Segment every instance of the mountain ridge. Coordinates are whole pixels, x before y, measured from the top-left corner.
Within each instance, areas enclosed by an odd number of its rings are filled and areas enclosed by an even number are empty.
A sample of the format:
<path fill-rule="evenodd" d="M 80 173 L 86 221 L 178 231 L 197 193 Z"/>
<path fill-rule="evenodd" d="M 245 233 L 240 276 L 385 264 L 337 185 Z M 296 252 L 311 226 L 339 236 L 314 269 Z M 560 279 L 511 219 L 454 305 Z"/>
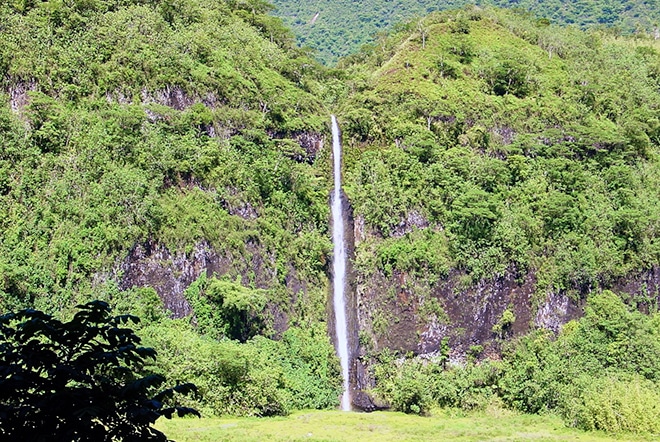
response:
<path fill-rule="evenodd" d="M 658 28 L 660 21 L 659 6 L 656 1 L 648 2 L 624 0 L 613 2 L 592 1 L 576 2 L 561 0 L 544 1 L 532 0 L 497 0 L 476 2 L 451 0 L 439 3 L 427 1 L 415 2 L 399 1 L 395 3 L 375 0 L 355 2 L 346 0 L 333 1 L 302 2 L 298 0 L 274 0 L 275 12 L 295 33 L 299 44 L 316 50 L 318 58 L 327 64 L 334 64 L 340 58 L 357 52 L 362 45 L 371 44 L 376 40 L 378 33 L 396 31 L 397 26 L 406 26 L 421 19 L 430 13 L 453 9 L 464 8 L 468 9 L 475 5 L 486 8 L 490 7 L 511 8 L 531 20 L 538 20 L 542 23 L 577 26 L 582 29 L 601 28 L 609 32 L 626 34 L 645 33 L 659 39 Z M 313 24 L 308 20 L 317 17 Z"/>

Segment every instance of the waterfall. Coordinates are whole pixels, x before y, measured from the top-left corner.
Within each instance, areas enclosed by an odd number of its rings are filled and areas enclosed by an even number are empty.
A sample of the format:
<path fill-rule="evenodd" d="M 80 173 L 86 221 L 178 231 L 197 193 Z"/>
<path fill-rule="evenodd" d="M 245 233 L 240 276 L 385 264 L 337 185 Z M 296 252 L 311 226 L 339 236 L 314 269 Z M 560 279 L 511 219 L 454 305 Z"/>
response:
<path fill-rule="evenodd" d="M 335 317 L 335 329 L 337 341 L 337 351 L 340 359 L 343 379 L 344 390 L 341 401 L 341 408 L 345 411 L 351 411 L 351 402 L 349 384 L 349 365 L 348 334 L 345 291 L 346 283 L 346 246 L 344 238 L 344 220 L 341 193 L 341 150 L 339 129 L 336 118 L 332 115 L 333 156 L 334 162 L 334 189 L 332 199 L 333 243 L 333 301 Z"/>

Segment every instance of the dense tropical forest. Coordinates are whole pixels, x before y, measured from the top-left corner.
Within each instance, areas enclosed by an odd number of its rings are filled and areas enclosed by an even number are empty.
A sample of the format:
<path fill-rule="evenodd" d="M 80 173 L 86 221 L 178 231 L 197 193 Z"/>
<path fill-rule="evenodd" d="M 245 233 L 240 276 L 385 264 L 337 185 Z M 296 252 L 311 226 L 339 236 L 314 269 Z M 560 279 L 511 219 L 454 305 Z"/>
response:
<path fill-rule="evenodd" d="M 342 380 L 332 343 L 328 301 L 332 247 L 329 229 L 331 177 L 329 114 L 336 114 L 343 132 L 345 194 L 351 206 L 351 286 L 355 302 L 361 389 L 379 406 L 424 415 L 437 406 L 469 411 L 495 406 L 527 413 L 557 412 L 567 425 L 586 429 L 657 434 L 660 367 L 658 296 L 660 251 L 660 44 L 650 33 L 621 38 L 608 31 L 566 28 L 519 13 L 486 7 L 434 12 L 401 24 L 331 68 L 317 62 L 262 0 L 89 2 L 0 2 L 0 310 L 36 309 L 64 321 L 81 317 L 77 307 L 95 299 L 111 304 L 114 314 L 141 317 L 132 327 L 159 357 L 139 370 L 196 385 L 199 395 L 182 400 L 205 415 L 273 416 L 301 409 L 337 407 Z M 16 346 L 18 318 L 37 315 L 29 311 L 0 319 L 4 352 Z M 611 24 L 633 17 L 634 1 L 626 16 L 615 7 Z M 585 25 L 599 20 L 576 11 L 574 22 Z"/>
<path fill-rule="evenodd" d="M 356 52 L 363 44 L 372 43 L 379 32 L 388 32 L 406 20 L 419 20 L 433 12 L 468 7 L 475 4 L 481 7 L 515 8 L 520 12 L 529 13 L 529 19 L 582 28 L 598 28 L 614 34 L 632 34 L 649 33 L 659 38 L 658 27 L 660 23 L 660 4 L 656 1 L 625 0 L 607 1 L 594 0 L 586 1 L 554 0 L 485 0 L 481 1 L 451 0 L 436 2 L 428 0 L 416 1 L 401 0 L 397 1 L 377 0 L 362 1 L 342 0 L 321 0 L 313 1 L 291 0 L 274 0 L 274 13 L 293 29 L 300 45 L 316 50 L 319 59 L 328 64 L 333 64 L 341 57 Z"/>

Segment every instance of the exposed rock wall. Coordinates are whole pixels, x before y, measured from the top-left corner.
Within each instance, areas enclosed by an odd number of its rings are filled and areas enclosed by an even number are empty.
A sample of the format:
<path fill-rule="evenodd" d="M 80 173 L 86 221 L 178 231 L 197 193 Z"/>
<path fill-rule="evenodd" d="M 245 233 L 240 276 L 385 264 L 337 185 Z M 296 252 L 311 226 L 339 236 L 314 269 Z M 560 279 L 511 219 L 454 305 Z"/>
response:
<path fill-rule="evenodd" d="M 530 275 L 519 282 L 513 270 L 502 277 L 463 287 L 460 272 L 454 272 L 446 279 L 432 284 L 405 273 L 395 271 L 389 278 L 377 270 L 358 287 L 359 314 L 361 327 L 370 337 L 369 348 L 363 348 L 363 354 L 388 348 L 399 352 L 430 355 L 439 352 L 443 338 L 448 338 L 453 358 L 460 358 L 473 345 L 485 345 L 488 350 L 496 351 L 497 336 L 493 329 L 508 308 L 514 315 L 516 320 L 506 327 L 506 337 L 512 336 L 526 332 L 532 323 L 532 296 L 534 292 L 534 281 Z M 553 316 L 552 320 L 565 321 L 576 312 L 549 307 L 547 316 Z M 553 317 L 564 314 L 560 319 Z"/>
<path fill-rule="evenodd" d="M 121 274 L 120 287 L 125 290 L 135 287 L 153 287 L 165 305 L 175 319 L 192 315 L 192 309 L 184 294 L 185 289 L 204 272 L 207 276 L 218 275 L 241 275 L 243 285 L 253 284 L 257 288 L 267 289 L 276 286 L 277 274 L 269 263 L 270 259 L 257 244 L 251 243 L 246 244 L 246 253 L 243 260 L 238 260 L 221 250 L 216 249 L 206 242 L 197 243 L 189 252 L 172 252 L 162 245 L 152 241 L 135 245 L 120 266 Z M 307 283 L 299 279 L 294 268 L 290 267 L 284 278 L 287 290 L 291 297 L 290 305 L 294 306 L 296 297 L 307 291 Z M 288 328 L 290 310 L 282 309 L 280 305 L 270 304 L 266 306 L 273 321 L 273 329 L 279 334 Z"/>
<path fill-rule="evenodd" d="M 616 293 L 621 293 L 630 295 L 629 301 L 635 304 L 641 310 L 648 313 L 660 307 L 660 265 L 656 265 L 646 271 L 636 272 L 624 278 L 618 279 L 612 286 L 612 290 Z"/>
<path fill-rule="evenodd" d="M 29 102 L 28 92 L 36 90 L 36 83 L 34 80 L 24 81 L 19 80 L 9 87 L 8 92 L 10 99 L 10 106 L 13 112 L 20 113 L 26 107 Z"/>
<path fill-rule="evenodd" d="M 510 268 L 504 275 L 466 286 L 462 282 L 464 275 L 454 270 L 447 278 L 431 284 L 402 272 L 395 272 L 388 277 L 378 270 L 356 286 L 360 329 L 371 338 L 361 349 L 362 355 L 385 348 L 422 355 L 431 355 L 438 352 L 443 338 L 449 337 L 450 357 L 455 360 L 461 360 L 473 345 L 484 346 L 484 355 L 497 355 L 502 340 L 525 334 L 535 328 L 545 328 L 557 333 L 563 324 L 582 315 L 586 293 L 573 297 L 560 292 L 538 293 L 534 271 L 521 276 L 514 268 Z M 660 267 L 656 266 L 646 271 L 631 274 L 601 289 L 611 289 L 627 298 L 632 305 L 646 311 L 657 308 L 660 302 Z M 516 319 L 510 324 L 506 324 L 501 333 L 494 330 L 507 309 Z"/>
<path fill-rule="evenodd" d="M 191 307 L 184 295 L 184 290 L 205 271 L 209 276 L 216 272 L 222 274 L 228 270 L 230 263 L 217 254 L 207 243 L 201 243 L 195 246 L 191 253 L 171 253 L 167 248 L 153 241 L 148 241 L 143 244 L 137 244 L 130 252 L 128 256 L 121 266 L 123 273 L 120 286 L 124 290 L 134 287 L 151 287 L 155 289 L 165 306 L 175 318 L 185 317 L 193 313 Z"/>

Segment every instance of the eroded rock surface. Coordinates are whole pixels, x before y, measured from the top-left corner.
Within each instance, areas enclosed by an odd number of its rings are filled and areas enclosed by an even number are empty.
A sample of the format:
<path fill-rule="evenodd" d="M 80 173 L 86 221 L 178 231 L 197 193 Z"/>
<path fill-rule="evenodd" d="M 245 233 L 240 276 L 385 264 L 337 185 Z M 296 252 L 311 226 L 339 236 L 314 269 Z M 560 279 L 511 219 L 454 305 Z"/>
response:
<path fill-rule="evenodd" d="M 207 276 L 230 274 L 240 276 L 244 285 L 253 285 L 257 288 L 268 289 L 276 285 L 277 275 L 270 264 L 271 258 L 256 243 L 247 243 L 245 257 L 242 262 L 204 241 L 197 244 L 188 252 L 172 252 L 162 245 L 152 241 L 135 245 L 120 267 L 121 273 L 120 288 L 126 290 L 135 287 L 153 287 L 174 318 L 181 318 L 193 314 L 192 309 L 185 296 L 184 290 L 204 272 Z M 290 311 L 278 304 L 272 303 L 266 307 L 271 318 L 276 334 L 280 334 L 288 327 Z M 292 297 L 290 305 L 294 305 L 295 297 L 307 291 L 307 283 L 298 279 L 295 268 L 291 267 L 284 277 L 287 289 Z"/>
<path fill-rule="evenodd" d="M 420 355 L 433 355 L 439 353 L 443 338 L 449 338 L 450 360 L 463 360 L 471 346 L 480 345 L 484 347 L 483 356 L 496 355 L 503 340 L 522 335 L 535 328 L 544 328 L 558 333 L 562 325 L 573 319 L 581 317 L 588 292 L 571 296 L 561 292 L 538 293 L 534 271 L 521 276 L 513 267 L 503 275 L 464 286 L 464 274 L 454 271 L 446 278 L 432 284 L 407 273 L 395 271 L 388 277 L 378 270 L 364 279 L 358 278 L 357 291 L 358 314 L 361 333 L 371 338 L 361 348 L 362 355 L 387 348 L 402 353 L 410 352 Z M 660 268 L 655 266 L 647 271 L 629 275 L 600 289 L 611 289 L 628 297 L 630 304 L 642 310 L 649 310 L 658 304 L 660 289 Z M 507 310 L 513 314 L 513 322 L 505 323 L 501 331 L 496 327 L 503 319 Z"/>

